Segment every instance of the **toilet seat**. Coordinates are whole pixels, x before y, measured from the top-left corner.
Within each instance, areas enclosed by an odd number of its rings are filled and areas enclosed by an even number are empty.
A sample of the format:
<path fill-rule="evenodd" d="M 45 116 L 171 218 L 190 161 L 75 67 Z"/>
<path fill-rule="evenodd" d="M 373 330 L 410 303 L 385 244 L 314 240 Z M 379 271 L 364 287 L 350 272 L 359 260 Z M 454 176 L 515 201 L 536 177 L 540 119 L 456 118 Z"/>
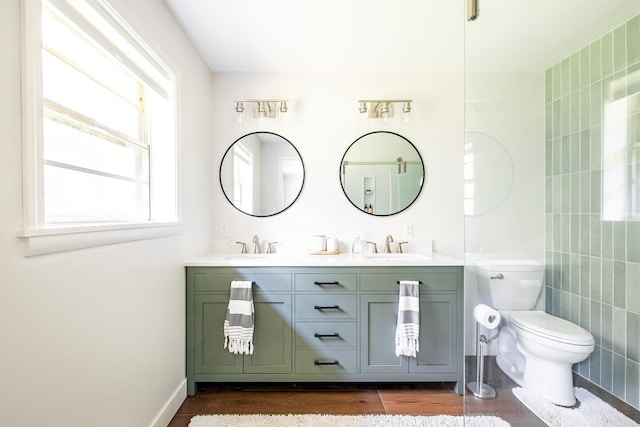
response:
<path fill-rule="evenodd" d="M 580 346 L 594 346 L 594 341 L 593 336 L 587 331 L 581 327 L 571 322 L 551 315 L 545 312 L 536 310 L 537 311 L 515 311 L 511 313 L 510 320 L 514 326 L 524 331 L 542 338 L 565 344 Z"/>

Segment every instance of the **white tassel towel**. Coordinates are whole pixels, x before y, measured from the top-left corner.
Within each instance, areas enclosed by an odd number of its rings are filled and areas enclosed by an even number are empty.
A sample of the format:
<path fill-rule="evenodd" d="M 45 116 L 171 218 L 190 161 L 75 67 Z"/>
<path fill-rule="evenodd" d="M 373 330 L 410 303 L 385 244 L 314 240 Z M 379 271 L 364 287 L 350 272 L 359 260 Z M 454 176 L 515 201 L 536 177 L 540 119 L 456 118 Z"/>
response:
<path fill-rule="evenodd" d="M 228 348 L 230 353 L 239 354 L 253 354 L 254 348 L 253 343 L 254 321 L 254 308 L 252 292 L 252 281 L 232 281 L 230 288 L 230 298 L 226 318 L 224 322 L 224 349 Z"/>
<path fill-rule="evenodd" d="M 416 357 L 419 350 L 419 281 L 398 281 L 399 289 L 399 296 L 398 315 L 395 340 L 397 356 L 405 356 Z"/>

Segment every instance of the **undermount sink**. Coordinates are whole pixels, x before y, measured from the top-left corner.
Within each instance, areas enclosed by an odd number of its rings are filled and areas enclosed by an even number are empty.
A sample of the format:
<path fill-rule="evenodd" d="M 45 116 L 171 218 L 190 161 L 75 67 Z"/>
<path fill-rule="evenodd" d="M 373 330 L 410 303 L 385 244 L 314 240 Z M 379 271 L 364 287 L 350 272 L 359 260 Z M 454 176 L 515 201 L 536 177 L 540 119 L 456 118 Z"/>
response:
<path fill-rule="evenodd" d="M 236 254 L 228 255 L 223 258 L 226 260 L 237 260 L 246 259 L 267 258 L 273 258 L 281 256 L 279 255 L 281 254 L 273 253 L 246 253 L 244 254 Z"/>
<path fill-rule="evenodd" d="M 423 260 L 432 259 L 431 257 L 418 253 L 365 253 L 364 255 L 369 258 L 381 259 L 388 260 L 413 260 L 411 259 L 419 260 Z"/>

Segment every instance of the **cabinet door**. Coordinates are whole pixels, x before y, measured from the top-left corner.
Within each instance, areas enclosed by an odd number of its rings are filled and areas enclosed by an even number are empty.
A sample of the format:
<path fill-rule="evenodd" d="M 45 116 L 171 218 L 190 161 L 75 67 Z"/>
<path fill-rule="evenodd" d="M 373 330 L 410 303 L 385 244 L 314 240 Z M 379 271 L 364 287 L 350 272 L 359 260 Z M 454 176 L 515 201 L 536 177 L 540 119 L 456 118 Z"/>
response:
<path fill-rule="evenodd" d="M 203 295 L 195 295 L 194 301 L 195 305 L 194 322 L 194 373 L 243 373 L 242 357 L 228 352 L 224 347 L 224 323 L 229 299 L 229 295 Z"/>
<path fill-rule="evenodd" d="M 264 374 L 271 373 L 292 373 L 292 321 L 291 296 L 275 294 L 254 294 L 255 323 L 254 328 L 254 354 L 250 356 L 244 356 L 244 373 Z"/>
<path fill-rule="evenodd" d="M 455 294 L 438 294 L 434 295 L 420 295 L 420 332 L 419 339 L 420 349 L 416 358 L 409 358 L 409 371 L 419 373 L 457 373 L 458 348 L 457 343 L 457 299 Z"/>
<path fill-rule="evenodd" d="M 380 294 L 382 295 L 361 295 L 361 373 L 408 373 L 408 363 L 406 357 L 398 357 L 395 353 L 395 334 L 397 319 L 398 295 Z"/>

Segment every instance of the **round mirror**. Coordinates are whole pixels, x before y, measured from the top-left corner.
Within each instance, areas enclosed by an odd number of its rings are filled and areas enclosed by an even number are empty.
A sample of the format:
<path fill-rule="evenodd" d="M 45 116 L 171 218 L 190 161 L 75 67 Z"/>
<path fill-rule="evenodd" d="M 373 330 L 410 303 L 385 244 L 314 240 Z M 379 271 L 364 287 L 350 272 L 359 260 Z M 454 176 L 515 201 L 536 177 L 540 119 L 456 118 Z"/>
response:
<path fill-rule="evenodd" d="M 514 169 L 512 159 L 505 147 L 493 137 L 479 132 L 466 132 L 465 149 L 465 167 L 464 171 L 465 187 L 465 215 L 477 216 L 489 213 L 499 207 L 507 198 L 512 188 L 514 176 Z"/>
<path fill-rule="evenodd" d="M 340 173 L 342 187 L 345 194 L 351 203 L 359 209 L 371 215 L 384 216 L 396 214 L 408 208 L 417 198 L 423 186 L 425 175 L 425 168 L 421 157 L 417 149 L 409 140 L 395 133 L 383 131 L 379 131 L 363 135 L 351 144 L 343 156 Z"/>
<path fill-rule="evenodd" d="M 235 141 L 226 151 L 220 166 L 220 182 L 224 195 L 234 207 L 248 215 L 263 217 L 275 215 L 285 210 L 292 205 L 299 196 L 302 190 L 305 174 L 302 158 L 297 150 L 288 140 L 281 136 L 270 132 L 255 132 L 246 135 Z"/>

